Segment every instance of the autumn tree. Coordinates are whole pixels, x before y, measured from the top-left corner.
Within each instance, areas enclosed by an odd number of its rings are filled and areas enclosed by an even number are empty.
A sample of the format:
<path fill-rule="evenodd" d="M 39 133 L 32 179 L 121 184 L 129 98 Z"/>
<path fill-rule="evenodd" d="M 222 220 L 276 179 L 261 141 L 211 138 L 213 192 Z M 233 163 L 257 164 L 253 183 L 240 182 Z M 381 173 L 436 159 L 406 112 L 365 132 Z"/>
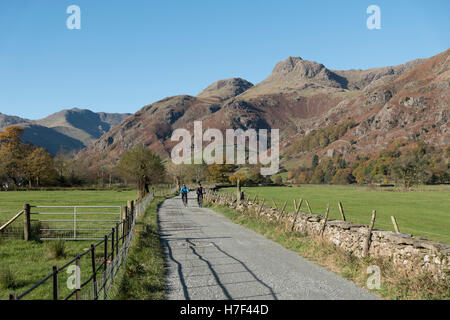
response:
<path fill-rule="evenodd" d="M 207 176 L 210 181 L 218 182 L 221 183 L 225 183 L 229 182 L 229 178 L 232 173 L 233 173 L 234 169 L 234 165 L 228 164 L 214 164 L 207 167 Z"/>
<path fill-rule="evenodd" d="M 393 172 L 396 180 L 400 181 L 403 186 L 405 190 L 408 190 L 415 185 L 419 184 L 422 181 L 420 180 L 422 172 L 421 167 L 416 158 L 417 157 L 408 156 L 410 157 L 403 157 L 397 160 L 393 165 Z"/>
<path fill-rule="evenodd" d="M 45 149 L 41 148 L 33 148 L 33 150 L 29 153 L 25 159 L 24 170 L 28 180 L 30 188 L 32 185 L 32 181 L 34 181 L 36 186 L 39 186 L 42 182 L 50 184 L 54 183 L 58 174 L 55 168 L 53 158 Z"/>
<path fill-rule="evenodd" d="M 7 127 L 4 132 L 0 134 L 0 171 L 4 177 L 5 180 L 10 180 L 16 185 L 20 185 L 25 180 L 24 169 L 24 162 L 27 152 L 30 148 L 30 146 L 26 145 L 21 142 L 20 138 L 24 131 L 25 130 L 16 126 Z"/>
<path fill-rule="evenodd" d="M 238 180 L 240 181 L 240 185 L 245 185 L 246 182 L 248 178 L 247 177 L 247 176 L 243 170 L 239 170 L 234 173 L 234 174 L 229 177 L 229 181 L 234 185 L 236 185 Z"/>
<path fill-rule="evenodd" d="M 138 145 L 129 151 L 124 153 L 121 158 L 118 165 L 118 169 L 122 176 L 128 179 L 131 178 L 136 182 L 138 190 L 138 199 L 142 199 L 149 191 L 149 184 L 160 182 L 164 178 L 165 172 L 165 168 L 160 157 L 151 151 L 143 145 Z"/>

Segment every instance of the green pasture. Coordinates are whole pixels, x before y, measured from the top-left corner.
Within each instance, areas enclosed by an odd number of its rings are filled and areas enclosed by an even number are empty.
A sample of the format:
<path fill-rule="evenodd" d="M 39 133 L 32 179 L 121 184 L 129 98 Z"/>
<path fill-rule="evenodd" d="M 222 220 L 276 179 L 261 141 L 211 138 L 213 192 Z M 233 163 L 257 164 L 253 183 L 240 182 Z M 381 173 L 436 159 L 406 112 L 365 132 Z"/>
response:
<path fill-rule="evenodd" d="M 298 187 L 244 187 L 243 189 L 249 199 L 253 200 L 256 194 L 259 200 L 265 199 L 266 205 L 274 206 L 272 202 L 273 199 L 280 210 L 286 200 L 287 202 L 287 211 L 294 211 L 293 199 L 308 200 L 314 214 L 324 214 L 328 203 L 330 207 L 329 219 L 341 219 L 337 203 L 342 202 L 347 221 L 368 225 L 371 219 L 371 214 L 374 209 L 377 213 L 375 228 L 394 231 L 391 216 L 396 217 L 400 232 L 424 237 L 429 239 L 446 243 L 450 243 L 450 186 L 430 186 L 418 187 L 411 191 L 404 191 L 394 188 L 373 188 L 357 186 L 311 186 L 307 185 Z M 300 211 L 308 213 L 308 209 L 304 201 Z M 235 188 L 222 189 L 221 192 L 234 192 Z"/>
<path fill-rule="evenodd" d="M 65 256 L 56 258 L 50 256 L 52 241 L 31 241 L 27 242 L 17 239 L 4 239 L 0 238 L 0 299 L 7 299 L 10 293 L 21 293 L 52 272 L 52 266 L 60 267 L 80 253 L 89 248 L 92 243 L 97 243 L 98 241 L 65 241 L 66 251 Z M 128 200 L 136 199 L 136 191 L 85 191 L 69 190 L 67 191 L 28 191 L 0 192 L 0 225 L 7 221 L 22 209 L 24 203 L 42 206 L 125 206 Z M 27 298 L 38 299 L 51 299 L 51 289 L 52 283 L 50 278 L 45 285 L 37 289 Z M 7 269 L 11 270 L 16 282 L 14 286 L 7 288 L 3 287 L 1 279 Z M 81 259 L 82 282 L 85 274 L 89 274 L 91 265 L 89 254 Z M 61 293 L 61 297 L 69 292 L 66 285 L 68 274 L 60 273 L 59 286 Z M 100 261 L 103 255 L 103 244 L 96 251 L 96 258 Z M 17 226 L 23 225 L 23 218 L 20 216 Z"/>

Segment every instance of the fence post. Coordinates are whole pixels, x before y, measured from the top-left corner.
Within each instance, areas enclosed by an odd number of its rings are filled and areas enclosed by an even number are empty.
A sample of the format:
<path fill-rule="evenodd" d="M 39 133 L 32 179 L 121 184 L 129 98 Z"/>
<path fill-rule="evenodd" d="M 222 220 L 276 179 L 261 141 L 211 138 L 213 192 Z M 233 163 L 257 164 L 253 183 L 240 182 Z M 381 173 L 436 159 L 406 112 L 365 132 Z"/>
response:
<path fill-rule="evenodd" d="M 330 206 L 328 203 L 325 216 L 323 225 L 321 231 L 320 235 L 323 236 L 323 234 L 325 230 L 328 218 L 329 210 L 329 206 Z"/>
<path fill-rule="evenodd" d="M 131 214 L 135 213 L 134 212 L 134 202 L 133 200 L 129 200 L 128 202 L 129 212 Z"/>
<path fill-rule="evenodd" d="M 272 202 L 274 206 L 277 211 L 279 210 L 277 205 L 273 199 L 272 198 Z M 294 201 L 295 203 L 295 200 Z"/>
<path fill-rule="evenodd" d="M 282 217 L 285 211 L 286 205 L 287 205 L 287 201 L 285 201 L 285 202 L 280 213 L 277 218 L 277 222 L 280 221 L 280 220 Z"/>
<path fill-rule="evenodd" d="M 53 277 L 52 275 L 53 281 L 53 300 L 58 300 L 58 268 L 57 266 L 53 266 Z"/>
<path fill-rule="evenodd" d="M 391 220 L 394 226 L 395 232 L 398 233 L 400 232 L 395 218 L 394 216 L 391 216 Z"/>
<path fill-rule="evenodd" d="M 236 195 L 237 197 L 237 201 L 236 206 L 239 206 L 241 199 L 241 192 L 240 179 L 237 179 L 237 191 Z"/>
<path fill-rule="evenodd" d="M 339 207 L 340 213 L 343 221 L 347 221 L 346 220 L 342 204 L 340 201 L 338 205 L 339 205 Z"/>
<path fill-rule="evenodd" d="M 265 202 L 265 201 L 264 197 L 263 199 L 258 212 L 258 216 L 260 216 Z"/>
<path fill-rule="evenodd" d="M 371 243 L 371 238 L 372 232 L 374 225 L 376 217 L 376 210 L 373 210 L 372 214 L 371 223 L 369 227 L 367 236 L 366 240 L 363 254 L 364 257 L 368 257 L 370 245 Z"/>
<path fill-rule="evenodd" d="M 305 200 L 306 203 L 310 214 L 312 215 L 313 213 L 310 205 L 308 200 Z"/>
<path fill-rule="evenodd" d="M 296 207 L 295 217 L 294 218 L 291 228 L 291 233 L 294 229 L 295 225 L 296 221 L 297 221 L 301 206 L 303 202 L 303 199 L 300 199 L 299 202 L 298 207 Z M 295 202 L 295 198 L 294 201 L 294 205 L 296 205 Z"/>
<path fill-rule="evenodd" d="M 112 248 L 111 246 L 111 268 L 113 267 L 114 255 L 115 250 L 114 249 L 114 244 L 115 234 L 115 230 L 116 229 L 112 228 L 112 235 L 111 242 L 112 240 L 111 244 Z"/>
<path fill-rule="evenodd" d="M 116 247 L 115 245 L 116 249 L 116 256 L 118 256 L 119 248 L 119 224 L 117 224 L 116 227 Z"/>
<path fill-rule="evenodd" d="M 91 246 L 91 260 L 93 276 L 93 284 L 94 296 L 94 300 L 97 300 L 98 298 L 97 285 L 97 273 L 95 259 L 95 247 L 92 243 Z"/>
<path fill-rule="evenodd" d="M 127 206 L 124 206 L 122 210 L 122 219 L 123 225 L 122 232 L 122 236 L 125 237 L 127 233 L 127 224 L 128 218 L 127 220 L 128 215 Z"/>
<path fill-rule="evenodd" d="M 31 228 L 30 209 L 30 205 L 28 204 L 24 204 L 23 210 L 24 212 L 24 239 L 25 241 L 29 241 L 31 238 Z"/>
<path fill-rule="evenodd" d="M 108 255 L 108 235 L 105 235 L 104 238 L 104 261 L 103 286 L 104 300 L 106 300 L 107 296 L 107 273 Z"/>

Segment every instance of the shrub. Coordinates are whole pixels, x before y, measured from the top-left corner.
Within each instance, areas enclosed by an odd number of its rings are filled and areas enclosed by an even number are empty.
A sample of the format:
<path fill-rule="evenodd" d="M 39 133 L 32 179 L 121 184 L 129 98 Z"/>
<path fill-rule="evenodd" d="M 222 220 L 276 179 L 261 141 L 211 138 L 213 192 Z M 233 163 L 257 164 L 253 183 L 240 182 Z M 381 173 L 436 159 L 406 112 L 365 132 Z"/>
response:
<path fill-rule="evenodd" d="M 49 254 L 50 258 L 54 259 L 61 258 L 66 256 L 66 244 L 64 240 L 57 240 L 52 242 L 51 242 L 49 246 L 50 250 Z"/>
<path fill-rule="evenodd" d="M 9 264 L 7 264 L 0 267 L 0 287 L 3 289 L 11 289 L 17 286 L 17 283 L 14 271 L 11 268 Z"/>

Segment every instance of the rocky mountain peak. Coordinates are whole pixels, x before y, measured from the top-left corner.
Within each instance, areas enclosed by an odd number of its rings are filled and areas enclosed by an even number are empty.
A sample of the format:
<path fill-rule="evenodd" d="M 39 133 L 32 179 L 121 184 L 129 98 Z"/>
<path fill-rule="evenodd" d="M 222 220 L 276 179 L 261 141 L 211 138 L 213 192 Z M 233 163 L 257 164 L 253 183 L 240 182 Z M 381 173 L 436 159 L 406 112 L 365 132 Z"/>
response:
<path fill-rule="evenodd" d="M 287 59 L 276 64 L 269 79 L 277 79 L 281 78 L 292 79 L 310 79 L 315 77 L 327 69 L 321 64 L 311 61 L 304 60 L 299 57 L 288 57 Z"/>
<path fill-rule="evenodd" d="M 199 98 L 213 98 L 218 99 L 222 101 L 232 98 L 244 92 L 253 87 L 253 84 L 246 80 L 241 78 L 231 78 L 229 79 L 225 79 L 215 82 L 209 86 L 198 95 Z"/>

